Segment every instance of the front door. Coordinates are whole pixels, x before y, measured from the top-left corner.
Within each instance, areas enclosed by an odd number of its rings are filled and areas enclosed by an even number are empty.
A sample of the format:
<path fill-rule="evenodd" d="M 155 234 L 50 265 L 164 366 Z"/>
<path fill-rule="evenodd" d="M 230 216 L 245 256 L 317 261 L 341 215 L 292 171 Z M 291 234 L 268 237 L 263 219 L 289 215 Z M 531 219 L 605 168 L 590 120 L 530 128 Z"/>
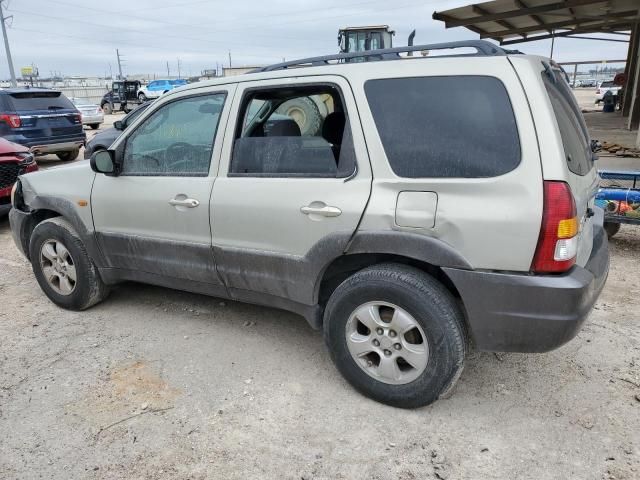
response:
<path fill-rule="evenodd" d="M 116 177 L 97 174 L 92 191 L 92 210 L 97 238 L 109 267 L 125 278 L 137 278 L 142 274 L 149 281 L 171 278 L 220 285 L 212 253 L 209 211 L 209 203 L 219 156 L 221 136 L 215 133 L 225 124 L 233 89 L 225 87 L 212 92 L 194 94 L 187 92 L 149 109 L 126 136 L 116 141 L 114 147 L 123 153 L 122 173 Z M 182 285 L 176 281 L 176 289 Z"/>
<path fill-rule="evenodd" d="M 350 86 L 342 77 L 320 76 L 285 81 L 247 82 L 239 85 L 233 110 L 236 118 L 231 118 L 227 130 L 219 174 L 213 191 L 212 210 L 212 229 L 218 269 L 234 298 L 250 299 L 256 292 L 312 305 L 319 258 L 332 252 L 338 255 L 345 249 L 361 218 L 370 194 L 371 172 L 363 136 Z"/>

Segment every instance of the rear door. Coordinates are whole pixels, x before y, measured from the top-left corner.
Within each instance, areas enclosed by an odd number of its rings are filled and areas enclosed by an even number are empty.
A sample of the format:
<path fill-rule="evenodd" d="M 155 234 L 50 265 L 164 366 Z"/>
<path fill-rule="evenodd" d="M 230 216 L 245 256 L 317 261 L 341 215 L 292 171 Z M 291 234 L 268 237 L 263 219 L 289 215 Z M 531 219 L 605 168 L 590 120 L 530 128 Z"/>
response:
<path fill-rule="evenodd" d="M 343 252 L 361 217 L 370 194 L 371 171 L 357 111 L 350 87 L 344 78 L 332 76 L 315 76 L 304 78 L 243 83 L 239 85 L 233 110 L 237 116 L 231 118 L 227 130 L 219 175 L 214 186 L 211 208 L 213 239 L 218 268 L 233 296 L 240 299 L 249 292 L 258 292 L 286 298 L 310 305 L 316 279 L 308 270 L 321 253 L 329 251 Z M 261 99 L 279 97 L 271 112 L 264 112 Z M 256 116 L 263 116 L 264 122 L 259 131 L 248 131 L 247 125 L 254 121 Z"/>
<path fill-rule="evenodd" d="M 593 240 L 593 217 L 589 212 L 593 211 L 598 185 L 598 176 L 594 161 L 595 156 L 592 151 L 590 136 L 579 106 L 567 83 L 558 69 L 549 69 L 543 73 L 543 80 L 556 118 L 564 152 L 564 158 L 568 171 L 567 179 L 575 199 L 578 219 L 580 223 L 578 251 L 576 261 L 578 265 L 584 266 L 588 260 L 591 252 Z"/>
<path fill-rule="evenodd" d="M 11 132 L 21 134 L 30 139 L 36 140 L 41 138 L 50 141 L 51 136 L 62 141 L 67 137 L 72 138 L 82 134 L 83 130 L 80 114 L 71 101 L 59 92 L 53 91 L 27 91 L 9 93 L 10 102 L 21 120 L 21 126 Z"/>

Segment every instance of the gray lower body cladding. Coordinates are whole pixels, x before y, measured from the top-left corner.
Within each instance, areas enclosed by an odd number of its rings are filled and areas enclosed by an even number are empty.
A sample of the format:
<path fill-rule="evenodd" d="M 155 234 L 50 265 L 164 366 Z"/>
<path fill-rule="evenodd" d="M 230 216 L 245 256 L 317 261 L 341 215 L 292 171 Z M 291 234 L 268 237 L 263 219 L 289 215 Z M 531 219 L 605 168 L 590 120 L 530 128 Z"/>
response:
<path fill-rule="evenodd" d="M 327 264 L 344 253 L 353 254 L 397 249 L 398 239 L 388 238 L 376 245 L 379 236 L 373 233 L 358 235 L 349 249 L 348 235 L 339 234 L 320 243 L 305 257 L 260 254 L 248 255 L 246 251 L 192 244 L 190 249 L 172 242 L 151 245 L 131 238 L 101 238 L 102 247 L 111 254 L 104 258 L 94 233 L 86 231 L 81 222 L 63 202 L 45 201 L 39 197 L 38 206 L 63 213 L 78 231 L 107 284 L 130 280 L 286 309 L 303 315 L 315 329 L 321 326 L 321 307 L 317 305 L 318 282 Z M 490 351 L 538 352 L 551 350 L 567 342 L 577 334 L 602 290 L 608 273 L 609 259 L 606 235 L 601 227 L 595 227 L 591 257 L 585 267 L 574 267 L 567 274 L 547 276 L 476 271 L 466 268 L 464 259 L 455 257 L 435 241 L 415 239 L 406 244 L 407 255 L 436 265 L 444 258 L 450 265 L 442 268 L 461 295 L 472 337 L 478 349 Z M 34 227 L 32 214 L 13 209 L 9 214 L 12 232 L 16 245 L 28 255 L 29 230 Z"/>
<path fill-rule="evenodd" d="M 447 268 L 443 269 L 459 291 L 463 301 L 474 343 L 478 349 L 488 351 L 531 352 L 545 352 L 558 347 L 569 341 L 577 334 L 591 310 L 604 286 L 608 274 L 609 260 L 607 238 L 602 227 L 594 227 L 594 238 L 591 256 L 585 267 L 574 266 L 566 275 L 531 275 L 485 272 Z"/>

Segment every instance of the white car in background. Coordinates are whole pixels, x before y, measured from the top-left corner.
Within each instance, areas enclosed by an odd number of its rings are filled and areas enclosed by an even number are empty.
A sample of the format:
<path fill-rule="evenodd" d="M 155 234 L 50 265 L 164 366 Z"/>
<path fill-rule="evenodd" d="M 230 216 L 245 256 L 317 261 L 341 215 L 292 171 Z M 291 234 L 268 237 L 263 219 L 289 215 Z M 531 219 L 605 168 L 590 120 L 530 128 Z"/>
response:
<path fill-rule="evenodd" d="M 187 84 L 187 81 L 183 79 L 178 79 L 174 80 L 155 80 L 146 85 L 142 86 L 138 91 L 138 98 L 141 103 L 151 99 L 155 99 L 168 92 L 174 89 Z"/>
<path fill-rule="evenodd" d="M 72 97 L 70 100 L 82 115 L 82 124 L 90 126 L 94 130 L 99 128 L 100 124 L 104 123 L 104 115 L 101 107 L 85 98 L 76 98 Z"/>
<path fill-rule="evenodd" d="M 621 90 L 621 86 L 615 85 L 613 80 L 608 80 L 600 83 L 598 86 L 596 91 L 595 102 L 596 105 L 603 101 L 603 98 L 607 91 L 611 91 L 613 95 L 618 95 L 620 90 Z"/>

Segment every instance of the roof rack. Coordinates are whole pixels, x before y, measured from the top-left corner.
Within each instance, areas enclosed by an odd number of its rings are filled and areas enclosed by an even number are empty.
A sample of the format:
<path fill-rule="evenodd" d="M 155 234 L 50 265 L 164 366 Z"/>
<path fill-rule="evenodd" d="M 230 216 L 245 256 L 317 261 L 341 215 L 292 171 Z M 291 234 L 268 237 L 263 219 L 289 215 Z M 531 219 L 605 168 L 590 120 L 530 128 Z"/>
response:
<path fill-rule="evenodd" d="M 370 60 L 382 61 L 389 60 L 396 60 L 402 58 L 399 53 L 404 53 L 428 50 L 438 50 L 468 48 L 475 48 L 477 53 L 471 54 L 461 54 L 455 56 L 501 56 L 513 53 L 521 53 L 517 51 L 504 49 L 484 40 L 468 40 L 433 44 L 409 46 L 349 53 L 342 53 L 331 55 L 312 57 L 296 60 L 274 64 L 251 71 L 250 73 L 264 72 L 285 69 L 292 67 L 311 66 L 321 66 L 330 64 L 330 61 L 337 61 L 337 63 L 346 63 L 347 60 L 357 58 L 366 58 Z"/>

